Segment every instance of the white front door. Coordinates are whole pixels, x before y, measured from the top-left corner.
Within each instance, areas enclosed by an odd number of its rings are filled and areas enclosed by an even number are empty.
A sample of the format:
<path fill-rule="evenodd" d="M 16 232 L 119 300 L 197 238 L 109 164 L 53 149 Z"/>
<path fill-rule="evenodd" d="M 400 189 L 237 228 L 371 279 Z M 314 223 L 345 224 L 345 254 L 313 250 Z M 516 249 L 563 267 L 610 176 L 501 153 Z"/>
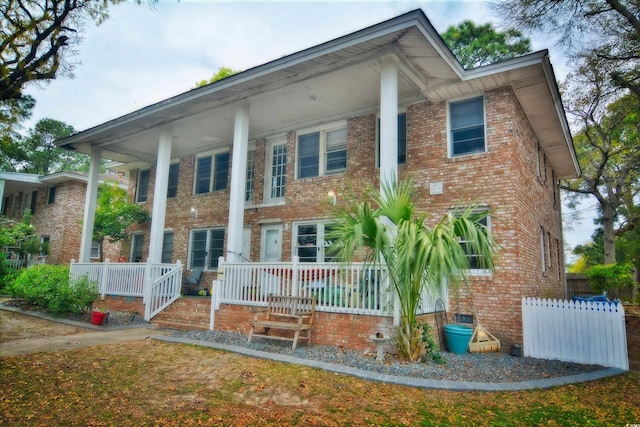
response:
<path fill-rule="evenodd" d="M 270 225 L 263 225 L 261 235 L 261 262 L 278 262 L 282 260 L 282 224 L 274 224 Z"/>

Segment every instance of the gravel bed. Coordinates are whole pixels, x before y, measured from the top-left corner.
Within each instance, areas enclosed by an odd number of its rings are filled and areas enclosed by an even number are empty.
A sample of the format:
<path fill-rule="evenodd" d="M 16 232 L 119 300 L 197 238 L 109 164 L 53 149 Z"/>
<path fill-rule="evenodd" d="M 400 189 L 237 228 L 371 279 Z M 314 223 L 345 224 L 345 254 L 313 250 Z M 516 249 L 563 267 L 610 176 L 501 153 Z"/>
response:
<path fill-rule="evenodd" d="M 173 331 L 173 336 L 187 339 L 233 345 L 268 352 L 284 354 L 303 359 L 315 360 L 358 368 L 363 370 L 392 375 L 438 380 L 498 383 L 518 382 L 579 374 L 604 369 L 597 365 L 586 365 L 550 360 L 546 360 L 523 357 L 514 357 L 507 353 L 469 353 L 461 355 L 445 352 L 441 355 L 447 363 L 439 364 L 431 361 L 423 363 L 410 363 L 397 360 L 393 355 L 387 354 L 384 361 L 377 361 L 375 351 L 369 352 L 358 351 L 329 346 L 299 344 L 296 350 L 292 352 L 290 343 L 258 338 L 253 343 L 247 343 L 247 336 L 239 333 L 219 331 Z"/>

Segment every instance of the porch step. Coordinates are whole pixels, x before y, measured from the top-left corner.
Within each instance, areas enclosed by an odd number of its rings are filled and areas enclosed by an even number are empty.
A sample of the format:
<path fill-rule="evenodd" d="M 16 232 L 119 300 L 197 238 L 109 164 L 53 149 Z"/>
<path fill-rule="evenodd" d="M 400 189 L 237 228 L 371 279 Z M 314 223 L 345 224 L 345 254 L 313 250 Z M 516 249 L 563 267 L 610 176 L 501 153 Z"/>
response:
<path fill-rule="evenodd" d="M 177 300 L 150 321 L 159 327 L 163 327 L 182 330 L 208 330 L 210 319 L 210 297 L 185 296 Z"/>

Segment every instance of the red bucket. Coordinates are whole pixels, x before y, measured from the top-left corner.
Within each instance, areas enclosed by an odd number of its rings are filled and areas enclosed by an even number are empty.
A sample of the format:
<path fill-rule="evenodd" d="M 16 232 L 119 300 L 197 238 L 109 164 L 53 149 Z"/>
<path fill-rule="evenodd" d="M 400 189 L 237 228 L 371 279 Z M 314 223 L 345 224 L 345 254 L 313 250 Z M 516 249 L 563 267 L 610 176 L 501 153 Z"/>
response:
<path fill-rule="evenodd" d="M 92 314 L 91 323 L 95 325 L 102 325 L 104 320 L 105 314 L 107 313 L 94 311 Z"/>

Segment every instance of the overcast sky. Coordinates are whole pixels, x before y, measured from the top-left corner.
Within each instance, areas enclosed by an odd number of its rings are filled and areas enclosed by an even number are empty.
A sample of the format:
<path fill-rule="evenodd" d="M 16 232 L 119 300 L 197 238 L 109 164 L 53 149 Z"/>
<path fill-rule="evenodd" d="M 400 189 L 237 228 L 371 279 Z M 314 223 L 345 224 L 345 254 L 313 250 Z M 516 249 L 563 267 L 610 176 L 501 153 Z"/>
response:
<path fill-rule="evenodd" d="M 121 4 L 111 9 L 111 18 L 98 27 L 91 25 L 84 31 L 84 38 L 71 62 L 75 63 L 73 78 L 61 77 L 49 84 L 31 87 L 28 91 L 36 100 L 36 108 L 27 128 L 42 118 L 52 118 L 70 124 L 79 132 L 193 88 L 198 81 L 208 78 L 221 67 L 244 70 L 358 30 L 415 9 L 422 9 L 439 33 L 468 18 L 478 24 L 490 22 L 500 29 L 500 17 L 493 16 L 485 1 L 340 1 L 324 2 L 288 1 L 274 2 L 161 0 L 152 8 L 146 5 Z M 588 208 L 581 223 L 572 224 L 573 230 L 565 230 L 565 239 L 571 247 L 589 240 L 594 227 L 588 214 L 594 214 Z M 566 74 L 564 57 L 547 39 L 539 35 L 528 35 L 532 40 L 534 50 L 549 49 L 557 77 L 561 79 Z"/>

